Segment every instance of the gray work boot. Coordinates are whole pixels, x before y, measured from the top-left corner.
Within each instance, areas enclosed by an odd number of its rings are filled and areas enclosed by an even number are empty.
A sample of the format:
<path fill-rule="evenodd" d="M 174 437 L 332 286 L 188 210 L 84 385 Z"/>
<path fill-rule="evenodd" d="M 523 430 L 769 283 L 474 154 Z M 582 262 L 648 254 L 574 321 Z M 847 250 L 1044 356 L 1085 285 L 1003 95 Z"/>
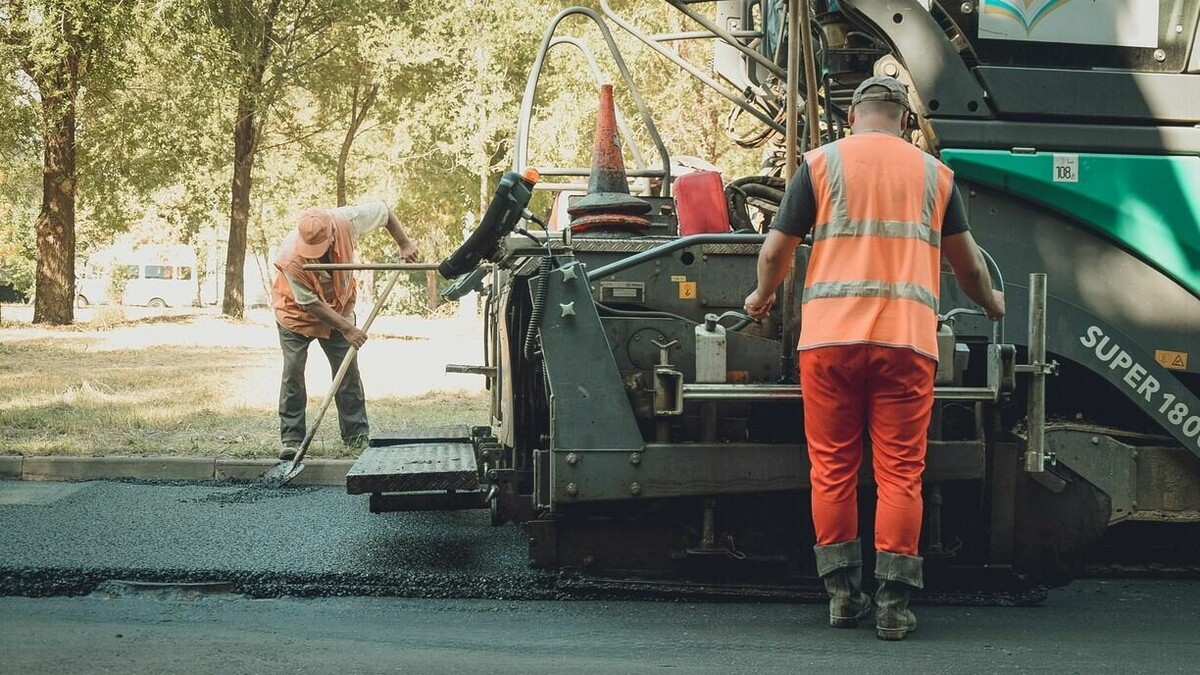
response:
<path fill-rule="evenodd" d="M 861 591 L 862 571 L 861 545 L 859 539 L 835 544 L 814 547 L 818 575 L 822 577 L 829 597 L 829 618 L 831 626 L 837 628 L 855 628 L 861 620 L 869 616 L 871 605 L 871 597 Z"/>
<path fill-rule="evenodd" d="M 923 588 L 922 557 L 877 551 L 876 578 L 880 583 L 875 596 L 877 637 L 882 640 L 902 640 L 917 628 L 916 616 L 907 608 L 913 588 Z"/>
<path fill-rule="evenodd" d="M 301 442 L 296 442 L 284 441 L 281 445 L 279 455 L 279 459 L 283 461 L 292 461 L 298 453 Z"/>

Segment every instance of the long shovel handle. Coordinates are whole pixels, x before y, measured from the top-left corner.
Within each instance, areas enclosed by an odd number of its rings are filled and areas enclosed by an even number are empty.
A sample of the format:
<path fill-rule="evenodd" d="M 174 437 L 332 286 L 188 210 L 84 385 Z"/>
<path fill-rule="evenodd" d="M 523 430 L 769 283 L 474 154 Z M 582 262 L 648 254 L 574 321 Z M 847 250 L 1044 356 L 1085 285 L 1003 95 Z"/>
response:
<path fill-rule="evenodd" d="M 306 454 L 326 412 L 358 351 L 357 347 L 351 345 L 343 359 L 341 364 L 332 381 L 331 387 L 321 404 L 314 420 L 292 462 L 291 467 L 298 465 Z M 398 270 L 393 273 L 378 300 L 374 305 L 362 327 L 364 334 L 369 330 L 384 301 L 390 294 L 403 270 Z"/>

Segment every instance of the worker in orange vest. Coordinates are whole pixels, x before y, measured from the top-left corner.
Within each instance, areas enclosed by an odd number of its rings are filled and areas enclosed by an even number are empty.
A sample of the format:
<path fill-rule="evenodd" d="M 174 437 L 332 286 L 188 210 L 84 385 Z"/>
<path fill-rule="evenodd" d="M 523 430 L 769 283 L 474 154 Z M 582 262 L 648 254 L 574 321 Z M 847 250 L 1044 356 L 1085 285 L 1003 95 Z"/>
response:
<path fill-rule="evenodd" d="M 308 348 L 314 339 L 318 341 L 335 373 L 352 345 L 360 349 L 367 340 L 366 334 L 355 326 L 356 281 L 351 270 L 318 271 L 303 269 L 309 263 L 354 263 L 356 239 L 373 230 L 384 227 L 399 247 L 400 257 L 408 263 L 419 259 L 419 248 L 407 235 L 395 216 L 384 202 L 370 202 L 364 204 L 330 209 L 310 208 L 302 214 L 297 225 L 282 241 L 275 263 L 278 272 L 273 287 L 273 303 L 284 361 L 279 406 L 281 441 L 280 459 L 292 460 L 306 434 L 305 416 L 307 399 L 305 372 Z M 335 393 L 334 401 L 338 411 L 342 440 L 349 449 L 359 449 L 367 443 L 369 434 L 363 387 L 355 358 Z"/>
<path fill-rule="evenodd" d="M 877 592 L 874 596 L 877 638 L 903 640 L 917 625 L 908 605 L 911 589 L 923 587 L 922 558 L 917 554 L 922 516 L 922 481 L 937 359 L 936 335 L 941 256 L 946 256 L 962 289 L 994 321 L 1005 315 L 1004 294 L 994 290 L 981 252 L 970 232 L 963 203 L 949 168 L 902 138 L 911 113 L 905 88 L 896 78 L 870 77 L 854 91 L 849 113 L 852 135 L 809 152 L 787 188 L 757 261 L 757 287 L 745 300 L 744 310 L 756 317 L 764 316 L 774 304 L 776 291 L 794 263 L 795 248 L 810 231 L 813 243 L 804 283 L 798 351 L 805 427 L 811 464 L 812 504 L 817 569 L 829 595 L 830 625 L 852 628 L 871 613 L 871 598 L 861 591 L 862 555 L 858 529 L 857 490 L 864 427 L 870 432 L 877 497 L 875 531 Z"/>

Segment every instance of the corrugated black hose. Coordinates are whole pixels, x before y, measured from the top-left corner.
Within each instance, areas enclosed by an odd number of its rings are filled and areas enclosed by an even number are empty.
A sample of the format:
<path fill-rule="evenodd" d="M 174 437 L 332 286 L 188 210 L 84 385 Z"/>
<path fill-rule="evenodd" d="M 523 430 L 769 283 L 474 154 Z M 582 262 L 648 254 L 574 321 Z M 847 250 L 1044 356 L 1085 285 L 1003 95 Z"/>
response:
<path fill-rule="evenodd" d="M 537 361 L 537 356 L 534 352 L 547 292 L 549 277 L 553 260 L 551 255 L 545 255 L 542 259 L 537 280 L 537 285 L 533 293 L 533 304 L 529 322 L 523 346 L 523 354 L 528 361 Z"/>

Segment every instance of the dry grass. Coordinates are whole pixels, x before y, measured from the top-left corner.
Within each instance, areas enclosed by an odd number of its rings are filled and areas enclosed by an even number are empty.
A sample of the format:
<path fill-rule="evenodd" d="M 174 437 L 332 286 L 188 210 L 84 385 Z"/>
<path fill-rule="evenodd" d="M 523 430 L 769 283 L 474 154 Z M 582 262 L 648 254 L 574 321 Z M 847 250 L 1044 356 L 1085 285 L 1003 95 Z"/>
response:
<path fill-rule="evenodd" d="M 11 323 L 6 322 L 0 329 L 0 454 L 49 455 L 174 455 L 248 457 L 273 457 L 278 448 L 277 398 L 280 360 L 275 329 L 269 313 L 258 313 L 241 323 L 209 315 L 119 320 L 107 315 L 94 323 L 54 330 Z M 478 322 L 455 319 L 424 320 L 410 317 L 380 317 L 360 357 L 373 435 L 419 426 L 488 423 L 488 398 L 481 377 L 445 375 L 445 363 L 479 363 Z M 311 346 L 308 373 L 310 422 L 331 381 L 329 365 L 318 346 Z M 345 457 L 338 432 L 335 408 L 331 407 L 309 453 L 317 457 Z"/>

